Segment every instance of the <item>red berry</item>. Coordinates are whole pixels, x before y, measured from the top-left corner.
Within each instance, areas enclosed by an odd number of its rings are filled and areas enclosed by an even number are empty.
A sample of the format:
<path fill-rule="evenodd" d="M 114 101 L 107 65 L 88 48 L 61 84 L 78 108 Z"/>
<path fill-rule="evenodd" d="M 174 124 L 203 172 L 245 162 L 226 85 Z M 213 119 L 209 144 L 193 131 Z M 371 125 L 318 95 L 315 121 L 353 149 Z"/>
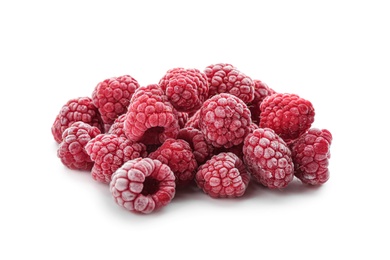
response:
<path fill-rule="evenodd" d="M 90 157 L 85 150 L 85 147 L 87 143 L 101 133 L 99 129 L 83 122 L 80 121 L 73 123 L 63 132 L 62 139 L 63 139 L 58 148 L 57 155 L 61 160 L 64 165 L 71 169 L 84 170 L 91 170 L 94 164 Z"/>
<path fill-rule="evenodd" d="M 249 131 L 249 126 L 251 122 L 250 113 L 249 109 L 243 101 L 235 96 L 226 93 L 222 93 L 214 96 L 204 102 L 201 109 L 199 122 L 200 128 L 206 139 L 210 143 L 215 147 L 222 147 L 229 148 L 235 145 L 241 144 Z"/>
<path fill-rule="evenodd" d="M 140 157 L 145 157 L 146 155 L 145 149 L 146 149 L 145 145 L 138 143 L 132 143 L 125 138 L 112 134 L 100 134 L 93 139 L 87 143 L 85 149 L 94 163 L 91 173 L 92 177 L 97 181 L 105 183 L 110 183 L 112 175 L 121 165 L 127 161 Z"/>
<path fill-rule="evenodd" d="M 243 163 L 235 154 L 229 152 L 227 153 L 221 153 L 214 156 L 204 164 L 200 166 L 196 174 L 196 182 L 199 188 L 200 188 L 207 194 L 212 197 L 216 198 L 220 197 L 221 198 L 226 197 L 230 198 L 243 196 L 250 180 L 250 175 L 247 171 Z"/>
<path fill-rule="evenodd" d="M 190 183 L 194 178 L 195 172 L 198 166 L 191 148 L 189 144 L 185 141 L 180 139 L 177 140 L 173 139 L 167 139 L 157 150 L 149 154 L 149 158 L 158 160 L 167 165 L 168 165 L 173 172 L 176 178 L 176 183 L 179 185 L 185 185 Z"/>
<path fill-rule="evenodd" d="M 291 156 L 291 152 L 284 140 L 277 135 L 272 129 L 264 128 L 266 129 L 260 128 L 255 130 L 245 138 L 243 150 L 245 163 L 256 181 L 271 189 L 278 188 L 284 188 L 293 180 L 294 172 L 294 167 Z"/>
<path fill-rule="evenodd" d="M 177 111 L 184 112 L 190 112 L 195 111 L 200 108 L 202 104 L 207 98 L 209 89 L 207 79 L 205 74 L 196 69 L 173 68 L 167 71 L 163 78 L 160 80 L 159 84 L 167 96 L 170 101 Z"/>
<path fill-rule="evenodd" d="M 196 160 L 198 164 L 199 165 L 203 164 L 210 155 L 212 151 L 212 146 L 207 143 L 203 134 L 200 130 L 192 127 L 187 127 L 180 129 L 180 130 L 177 137 L 179 139 L 185 140 L 191 147 Z"/>
<path fill-rule="evenodd" d="M 265 128 L 270 128 L 274 130 L 276 134 L 277 134 L 287 142 L 292 141 L 308 130 L 314 121 L 315 111 L 310 101 L 304 99 L 295 94 L 288 94 L 279 93 L 266 97 L 260 105 L 261 114 L 260 115 L 260 127 Z"/>
<path fill-rule="evenodd" d="M 102 131 L 103 129 L 100 116 L 98 110 L 93 103 L 91 98 L 87 97 L 81 97 L 79 98 L 71 99 L 62 107 L 59 113 L 56 117 L 51 129 L 53 137 L 57 143 L 61 143 L 62 139 L 62 134 L 73 122 L 81 121 L 97 128 Z"/>
<path fill-rule="evenodd" d="M 129 75 L 125 75 L 118 77 L 113 77 L 105 80 L 99 83 L 95 88 L 92 94 L 92 99 L 94 104 L 98 109 L 101 115 L 102 120 L 108 129 L 109 127 L 119 115 L 126 113 L 131 97 L 135 91 L 139 86 L 138 82 L 133 78 Z"/>
<path fill-rule="evenodd" d="M 251 112 L 252 123 L 253 122 L 257 124 L 259 123 L 260 111 L 260 106 L 262 102 L 266 97 L 276 93 L 273 89 L 269 88 L 268 85 L 263 82 L 259 80 L 253 80 L 254 84 L 254 99 L 248 105 L 249 108 Z"/>
<path fill-rule="evenodd" d="M 325 129 L 321 130 L 316 128 L 311 128 L 304 134 L 299 137 L 297 141 L 292 144 L 292 156 L 295 168 L 295 176 L 300 179 L 304 183 L 314 185 L 319 185 L 325 183 L 329 178 L 329 173 L 328 166 L 330 155 L 330 147 L 332 139 L 331 133 Z"/>
<path fill-rule="evenodd" d="M 177 113 L 178 117 L 178 121 L 179 125 L 180 128 L 184 128 L 186 123 L 187 123 L 189 117 L 188 113 L 184 112 L 179 112 Z"/>
<path fill-rule="evenodd" d="M 117 118 L 111 126 L 107 133 L 110 134 L 114 134 L 120 137 L 124 137 L 127 138 L 124 132 L 124 123 L 126 116 L 126 114 L 122 114 Z"/>
<path fill-rule="evenodd" d="M 190 117 L 188 119 L 185 125 L 185 127 L 192 127 L 198 129 L 200 129 L 199 123 L 200 117 L 200 109 L 198 110 Z"/>
<path fill-rule="evenodd" d="M 138 158 L 125 162 L 113 175 L 112 180 L 110 183 L 110 190 L 117 204 L 122 207 L 130 211 L 144 213 L 146 214 L 165 206 L 172 200 L 175 195 L 175 176 L 169 167 L 159 161 L 148 158 Z"/>
<path fill-rule="evenodd" d="M 167 138 L 176 138 L 177 135 L 180 128 L 179 126 L 177 112 L 168 101 L 162 90 L 157 84 L 138 88 L 132 97 L 124 123 L 124 132 L 128 139 L 133 142 L 141 142 L 147 145 L 158 145 L 163 143 Z"/>
<path fill-rule="evenodd" d="M 209 97 L 221 93 L 228 93 L 233 95 L 241 99 L 246 103 L 251 102 L 254 98 L 254 84 L 251 78 L 247 76 L 243 73 L 238 70 L 230 64 L 222 63 L 208 65 L 204 71 L 207 77 L 209 85 Z"/>

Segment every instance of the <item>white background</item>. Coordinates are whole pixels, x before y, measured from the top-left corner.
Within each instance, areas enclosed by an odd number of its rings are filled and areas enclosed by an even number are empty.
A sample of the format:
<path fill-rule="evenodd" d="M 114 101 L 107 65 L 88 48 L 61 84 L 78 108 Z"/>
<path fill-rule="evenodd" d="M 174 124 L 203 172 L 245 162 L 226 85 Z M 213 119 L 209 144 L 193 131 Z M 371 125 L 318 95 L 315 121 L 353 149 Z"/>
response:
<path fill-rule="evenodd" d="M 315 259 L 389 259 L 389 185 L 390 181 L 388 128 L 389 110 L 388 96 L 390 59 L 389 10 L 384 1 L 248 1 L 61 1 L 1 1 L 0 8 L 1 170 L 0 259 Z M 261 80 L 277 91 L 295 93 L 311 101 L 316 109 L 315 127 L 329 129 L 333 135 L 330 165 L 331 179 L 320 188 L 310 188 L 296 181 L 284 190 L 268 190 L 252 182 L 245 196 L 239 199 L 212 199 L 195 188 L 178 192 L 173 201 L 160 211 L 150 215 L 137 215 L 124 210 L 115 204 L 106 186 L 93 181 L 88 173 L 67 170 L 56 156 L 57 146 L 49 130 L 62 105 L 72 98 L 90 95 L 97 83 L 109 77 L 130 74 L 143 85 L 157 83 L 167 70 L 174 67 L 197 68 L 201 70 L 208 65 L 220 62 L 231 63 L 252 78 Z"/>

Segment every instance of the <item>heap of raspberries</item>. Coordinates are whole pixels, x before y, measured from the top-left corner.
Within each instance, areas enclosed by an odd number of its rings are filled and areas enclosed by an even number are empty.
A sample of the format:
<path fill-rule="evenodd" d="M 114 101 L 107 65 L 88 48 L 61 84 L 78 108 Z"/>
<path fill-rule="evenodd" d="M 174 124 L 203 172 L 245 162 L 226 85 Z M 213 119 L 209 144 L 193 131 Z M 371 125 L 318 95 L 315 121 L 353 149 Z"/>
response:
<path fill-rule="evenodd" d="M 251 78 L 231 64 L 219 63 L 206 66 L 203 71 L 193 68 L 174 68 L 165 72 L 158 83 L 141 86 L 132 76 L 126 75 L 105 79 L 99 82 L 88 97 L 72 98 L 63 105 L 56 117 L 51 129 L 55 141 L 59 144 L 57 154 L 63 164 L 70 169 L 82 172 L 88 171 L 93 179 L 108 186 L 115 202 L 128 211 L 148 214 L 169 204 L 179 191 L 193 185 L 212 198 L 235 198 L 244 196 L 250 181 L 270 189 L 284 189 L 296 178 L 304 185 L 323 185 L 329 178 L 329 164 L 332 136 L 329 130 L 312 127 L 316 111 L 311 102 L 293 93 L 279 93 L 260 80 Z"/>

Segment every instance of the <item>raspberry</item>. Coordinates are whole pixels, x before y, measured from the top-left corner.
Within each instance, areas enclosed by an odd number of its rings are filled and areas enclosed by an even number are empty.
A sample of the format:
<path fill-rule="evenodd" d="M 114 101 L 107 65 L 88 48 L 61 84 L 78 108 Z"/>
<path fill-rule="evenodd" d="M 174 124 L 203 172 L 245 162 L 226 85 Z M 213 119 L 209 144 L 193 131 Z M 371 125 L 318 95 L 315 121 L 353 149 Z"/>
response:
<path fill-rule="evenodd" d="M 61 142 L 57 151 L 57 155 L 61 160 L 64 165 L 71 169 L 86 170 L 91 170 L 94 163 L 93 162 L 88 155 L 85 150 L 85 145 L 92 139 L 101 133 L 99 129 L 83 122 L 80 121 L 73 123 L 63 132 L 62 137 L 63 141 Z"/>
<path fill-rule="evenodd" d="M 199 165 L 203 164 L 210 155 L 212 151 L 212 146 L 207 143 L 203 134 L 200 130 L 192 127 L 186 127 L 181 129 L 180 130 L 177 137 L 179 139 L 180 139 L 184 140 L 189 143 L 190 146 L 192 150 L 196 160 L 198 164 Z"/>
<path fill-rule="evenodd" d="M 277 135 L 272 129 L 266 128 L 260 128 L 255 130 L 245 138 L 243 150 L 244 156 L 244 161 L 256 181 L 271 189 L 286 187 L 292 180 L 294 176 L 294 167 L 291 156 L 291 152 L 284 140 Z"/>
<path fill-rule="evenodd" d="M 125 138 L 117 136 L 113 134 L 100 134 L 90 141 L 89 141 L 85 147 L 86 152 L 90 156 L 91 160 L 95 162 L 91 172 L 92 177 L 97 181 L 105 183 L 110 183 L 112 175 L 121 165 L 127 161 L 140 157 L 146 157 L 145 145 L 138 143 L 132 143 Z"/>
<path fill-rule="evenodd" d="M 266 97 L 260 105 L 260 128 L 270 128 L 274 130 L 276 134 L 277 134 L 287 142 L 292 141 L 308 130 L 314 121 L 315 112 L 311 103 L 295 94 L 288 94 L 279 93 Z"/>
<path fill-rule="evenodd" d="M 176 183 L 179 185 L 186 185 L 191 182 L 194 178 L 195 172 L 198 166 L 191 148 L 187 142 L 183 140 L 167 139 L 157 150 L 151 153 L 148 157 L 152 159 L 156 159 L 169 166 L 173 172 L 176 178 Z"/>
<path fill-rule="evenodd" d="M 188 119 L 185 125 L 185 127 L 192 127 L 198 129 L 200 129 L 199 123 L 200 117 L 200 109 L 198 110 L 190 117 Z"/>
<path fill-rule="evenodd" d="M 209 85 L 209 97 L 213 96 L 219 93 L 228 93 L 233 95 L 241 99 L 246 103 L 251 102 L 254 98 L 254 84 L 251 78 L 247 76 L 243 73 L 238 70 L 233 65 L 224 63 L 220 63 L 207 66 L 204 71 L 207 77 Z"/>
<path fill-rule="evenodd" d="M 107 133 L 110 134 L 114 134 L 120 137 L 124 137 L 127 138 L 124 132 L 124 123 L 126 116 L 126 114 L 122 114 L 117 118 L 111 126 Z"/>
<path fill-rule="evenodd" d="M 215 198 L 220 198 L 229 197 L 227 198 L 239 197 L 244 194 L 250 179 L 250 175 L 247 171 L 242 161 L 233 153 L 228 152 L 226 153 L 221 153 L 214 156 L 204 164 L 199 167 L 195 179 L 198 186 L 200 188 L 208 195 Z"/>
<path fill-rule="evenodd" d="M 295 168 L 295 176 L 301 180 L 304 183 L 312 185 L 320 185 L 326 182 L 329 178 L 328 162 L 330 158 L 330 147 L 332 139 L 331 133 L 325 129 L 321 130 L 316 128 L 311 128 L 304 134 L 300 136 L 292 146 L 292 156 Z"/>
<path fill-rule="evenodd" d="M 109 128 L 109 127 L 119 115 L 126 113 L 131 97 L 135 91 L 139 86 L 138 81 L 128 75 L 117 77 L 113 77 L 105 80 L 97 84 L 92 94 L 92 99 L 94 104 L 98 109 L 101 115 L 102 120 L 105 125 Z"/>
<path fill-rule="evenodd" d="M 177 135 L 180 128 L 178 122 L 177 112 L 167 100 L 167 98 L 159 86 L 155 84 L 138 88 L 132 97 L 124 123 L 124 132 L 128 139 L 134 142 L 141 142 L 147 145 L 151 145 L 162 144 L 167 138 L 176 138 Z"/>
<path fill-rule="evenodd" d="M 51 129 L 53 137 L 57 143 L 61 143 L 62 139 L 62 133 L 73 123 L 79 121 L 89 124 L 96 127 L 100 130 L 103 131 L 100 115 L 98 110 L 93 103 L 91 98 L 87 97 L 81 97 L 79 98 L 71 99 L 62 107 L 59 113 L 56 117 Z"/>
<path fill-rule="evenodd" d="M 184 128 L 185 125 L 188 120 L 189 116 L 188 117 L 188 113 L 184 112 L 179 112 L 177 113 L 178 117 L 178 123 L 180 128 Z"/>
<path fill-rule="evenodd" d="M 200 129 L 205 136 L 206 140 L 215 147 L 222 147 L 229 148 L 235 145 L 242 143 L 249 130 L 249 126 L 251 122 L 250 112 L 245 103 L 240 99 L 230 94 L 224 93 L 213 96 L 203 103 L 200 113 L 200 119 L 199 121 Z"/>
<path fill-rule="evenodd" d="M 207 98 L 209 89 L 207 79 L 205 74 L 196 69 L 173 68 L 167 71 L 167 72 L 160 81 L 159 83 L 162 89 L 165 93 L 174 107 L 177 111 L 184 112 L 190 112 L 198 110 L 202 104 Z"/>
<path fill-rule="evenodd" d="M 115 201 L 118 205 L 132 212 L 150 213 L 170 203 L 170 201 L 175 197 L 175 176 L 169 167 L 159 161 L 148 158 L 139 158 L 125 162 L 113 175 L 112 180 L 110 183 L 110 190 Z"/>
<path fill-rule="evenodd" d="M 266 97 L 276 93 L 273 89 L 269 88 L 268 85 L 263 82 L 259 80 L 253 80 L 254 84 L 254 99 L 248 105 L 249 108 L 251 112 L 252 123 L 253 122 L 257 124 L 259 123 L 260 111 L 260 105 L 264 99 Z"/>

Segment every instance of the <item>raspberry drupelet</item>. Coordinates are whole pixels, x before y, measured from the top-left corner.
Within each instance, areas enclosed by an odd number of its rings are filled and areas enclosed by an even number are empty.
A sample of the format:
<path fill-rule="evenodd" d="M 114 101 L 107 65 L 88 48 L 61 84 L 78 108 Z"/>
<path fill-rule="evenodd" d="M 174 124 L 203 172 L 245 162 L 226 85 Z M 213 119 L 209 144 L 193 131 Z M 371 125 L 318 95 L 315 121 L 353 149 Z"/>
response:
<path fill-rule="evenodd" d="M 207 77 L 209 85 L 209 97 L 213 96 L 220 93 L 228 93 L 233 95 L 241 99 L 246 103 L 251 102 L 254 98 L 254 84 L 252 79 L 241 72 L 231 64 L 223 63 L 218 63 L 207 66 L 204 71 Z"/>
<path fill-rule="evenodd" d="M 259 126 L 262 128 L 272 128 L 284 141 L 289 142 L 295 140 L 302 134 L 308 130 L 314 121 L 315 111 L 313 106 L 310 101 L 304 99 L 295 94 L 280 93 L 276 93 L 265 98 L 260 106 L 260 121 Z"/>
<path fill-rule="evenodd" d="M 120 137 L 124 137 L 127 138 L 124 132 L 124 123 L 126 116 L 126 114 L 122 114 L 117 118 L 111 126 L 107 133 L 110 134 L 114 134 Z"/>
<path fill-rule="evenodd" d="M 294 166 L 292 161 L 291 152 L 284 140 L 277 135 L 272 129 L 266 128 L 260 128 L 255 130 L 245 138 L 243 150 L 244 156 L 244 162 L 256 181 L 271 189 L 286 187 L 293 179 L 294 175 Z"/>
<path fill-rule="evenodd" d="M 94 160 L 94 165 L 91 171 L 92 178 L 103 183 L 109 183 L 111 180 L 112 174 L 124 163 L 129 160 L 141 157 L 146 157 L 146 148 L 144 144 L 138 143 L 132 143 L 124 137 L 119 137 L 113 134 L 100 134 L 86 144 L 85 150 L 93 162 Z"/>
<path fill-rule="evenodd" d="M 137 212 L 147 214 L 159 209 L 171 202 L 175 195 L 176 188 L 175 181 L 175 177 L 169 166 L 160 162 L 159 160 L 155 160 L 148 158 L 137 158 L 137 159 L 126 161 L 113 175 L 110 184 L 110 191 L 116 203 L 120 206 L 132 212 Z"/>
<path fill-rule="evenodd" d="M 51 129 L 53 137 L 57 143 L 61 143 L 62 139 L 62 133 L 73 123 L 79 121 L 89 124 L 96 127 L 103 132 L 102 124 L 99 112 L 95 105 L 93 103 L 91 98 L 87 97 L 80 97 L 69 100 L 61 109 L 59 113 L 56 117 Z"/>
<path fill-rule="evenodd" d="M 92 94 L 92 99 L 94 104 L 98 109 L 102 119 L 106 131 L 113 124 L 115 119 L 122 114 L 126 113 L 131 97 L 135 91 L 139 86 L 138 82 L 134 78 L 129 75 L 124 75 L 122 76 L 109 78 L 97 84 Z"/>
<path fill-rule="evenodd" d="M 245 137 L 249 132 L 249 125 L 251 124 L 250 111 L 244 102 L 237 97 L 227 93 L 223 93 L 214 96 L 204 102 L 201 108 L 200 115 L 199 126 L 207 141 L 215 147 L 222 147 L 229 148 L 242 143 Z"/>
<path fill-rule="evenodd" d="M 62 136 L 62 141 L 59 146 L 57 151 L 57 155 L 61 160 L 62 163 L 70 169 L 77 170 L 91 170 L 94 164 L 90 157 L 85 150 L 85 147 L 87 143 L 101 133 L 99 129 L 83 122 L 80 121 L 72 123 L 63 133 Z"/>
<path fill-rule="evenodd" d="M 189 184 L 194 178 L 198 165 L 191 148 L 189 144 L 185 141 L 180 139 L 177 140 L 173 139 L 167 139 L 157 150 L 153 152 L 148 155 L 149 158 L 158 160 L 165 164 L 169 166 L 176 178 L 176 184 L 182 186 Z"/>
<path fill-rule="evenodd" d="M 209 89 L 206 75 L 202 72 L 197 69 L 173 68 L 173 69 L 168 70 L 161 80 L 160 80 L 159 84 L 176 110 L 180 112 L 192 112 L 198 110 L 202 104 L 207 98 Z"/>
<path fill-rule="evenodd" d="M 215 198 L 220 198 L 229 197 L 227 198 L 239 197 L 244 194 L 250 179 L 250 175 L 247 171 L 242 161 L 233 153 L 228 152 L 226 153 L 221 153 L 214 156 L 204 164 L 199 167 L 195 179 L 198 186 L 200 188 L 208 195 Z"/>
<path fill-rule="evenodd" d="M 332 140 L 332 134 L 326 129 L 311 128 L 304 134 L 299 137 L 297 141 L 292 144 L 292 156 L 295 168 L 295 176 L 304 183 L 312 185 L 320 185 L 326 182 L 329 178 L 329 172 L 328 167 L 330 156 L 330 148 Z"/>

